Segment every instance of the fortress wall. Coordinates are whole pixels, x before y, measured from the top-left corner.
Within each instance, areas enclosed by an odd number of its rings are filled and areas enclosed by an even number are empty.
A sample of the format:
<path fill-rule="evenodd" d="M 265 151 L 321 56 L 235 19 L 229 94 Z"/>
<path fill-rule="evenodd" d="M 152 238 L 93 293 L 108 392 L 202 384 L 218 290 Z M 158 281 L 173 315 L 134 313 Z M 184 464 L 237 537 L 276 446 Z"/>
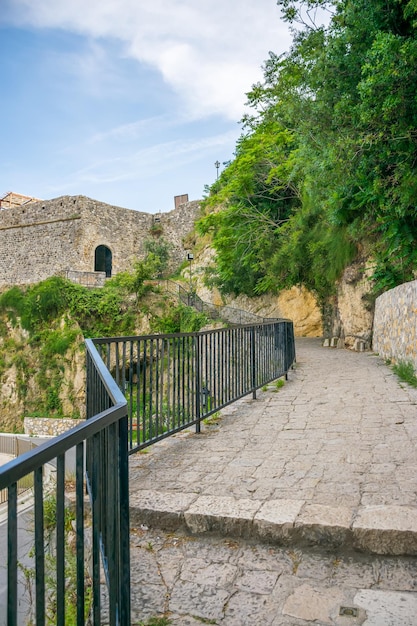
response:
<path fill-rule="evenodd" d="M 144 240 L 151 238 L 155 219 L 153 215 L 110 205 L 82 196 L 64 196 L 48 201 L 32 202 L 20 207 L 0 210 L 0 286 L 34 283 L 66 270 L 85 272 L 94 272 L 95 248 L 100 245 L 106 245 L 112 252 L 112 274 L 132 268 L 133 260 L 144 255 Z M 168 213 L 159 215 L 160 235 L 172 245 L 172 260 L 174 265 L 180 263 L 185 257 L 183 238 L 193 229 L 195 219 L 199 211 L 199 202 L 189 202 Z"/>
<path fill-rule="evenodd" d="M 94 257 L 96 246 L 105 245 L 112 251 L 112 274 L 130 269 L 135 258 L 143 255 L 143 240 L 149 236 L 149 232 L 153 222 L 153 215 L 113 206 L 80 196 L 77 198 L 79 209 L 82 215 L 82 228 L 81 237 L 78 243 L 80 253 L 79 270 L 94 271 Z"/>
<path fill-rule="evenodd" d="M 69 267 L 77 262 L 76 243 L 80 236 L 81 222 L 80 216 L 68 207 L 50 207 L 45 203 L 35 203 L 22 207 L 0 210 L 0 286 L 7 285 L 16 285 L 37 282 Z"/>
<path fill-rule="evenodd" d="M 111 249 L 113 254 L 113 272 L 117 273 L 131 268 L 134 260 L 143 256 L 145 252 L 144 242 L 156 235 L 152 234 L 154 227 L 160 229 L 159 236 L 170 243 L 172 247 L 171 254 L 173 265 L 179 264 L 185 259 L 185 251 L 183 245 L 183 238 L 193 230 L 195 220 L 200 212 L 200 204 L 196 201 L 186 203 L 170 212 L 154 215 L 113 206 L 83 197 L 78 197 L 78 205 L 82 214 L 83 225 L 82 230 L 83 235 L 80 252 L 83 264 L 82 271 L 92 271 L 94 264 L 94 250 L 99 245 L 105 245 Z M 155 222 L 155 217 L 159 218 L 159 222 Z"/>
<path fill-rule="evenodd" d="M 409 361 L 413 362 L 415 369 L 417 369 L 417 279 L 398 286 L 386 292 L 377 298 L 376 303 L 373 330 L 373 350 L 386 359 Z"/>

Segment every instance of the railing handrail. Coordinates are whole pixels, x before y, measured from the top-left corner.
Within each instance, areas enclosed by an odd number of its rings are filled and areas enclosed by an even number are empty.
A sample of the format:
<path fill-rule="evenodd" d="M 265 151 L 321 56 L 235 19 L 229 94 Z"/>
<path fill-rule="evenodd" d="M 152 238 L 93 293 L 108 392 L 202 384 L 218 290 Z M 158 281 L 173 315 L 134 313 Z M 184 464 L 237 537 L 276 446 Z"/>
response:
<path fill-rule="evenodd" d="M 96 344 L 102 344 L 115 341 L 121 342 L 126 341 L 134 341 L 139 339 L 143 340 L 163 338 L 176 338 L 190 336 L 202 336 L 211 334 L 215 334 L 222 330 L 227 331 L 227 328 L 218 328 L 216 329 L 210 329 L 188 332 L 166 333 L 156 333 L 145 335 L 118 336 L 110 337 L 101 337 L 90 340 Z M 251 328 L 255 326 L 261 326 L 272 325 L 278 322 L 287 322 L 291 323 L 290 319 L 283 318 L 275 319 L 270 318 L 266 321 L 262 321 L 255 323 L 239 324 L 239 328 Z"/>
<path fill-rule="evenodd" d="M 11 482 L 16 482 L 29 473 L 59 456 L 95 434 L 101 429 L 119 420 L 127 403 L 121 391 L 103 362 L 92 340 L 86 339 L 87 347 L 94 361 L 95 366 L 100 375 L 108 393 L 114 403 L 112 407 L 67 431 L 58 437 L 44 443 L 32 450 L 26 452 L 0 467 L 0 489 L 6 488 Z"/>
<path fill-rule="evenodd" d="M 287 374 L 295 359 L 293 323 L 289 320 L 278 320 L 184 333 L 153 334 L 136 336 L 104 337 L 93 340 L 128 402 L 129 434 L 130 454 L 184 429 L 194 425 L 199 433 L 201 422 L 210 415 L 250 393 L 256 398 L 256 390 L 274 380 Z"/>
<path fill-rule="evenodd" d="M 34 449 L 24 453 L 0 467 L 0 489 L 5 489 L 11 482 L 16 482 L 29 473 L 33 471 L 55 459 L 59 455 L 64 453 L 98 432 L 104 427 L 108 426 L 117 421 L 123 416 L 123 410 L 126 406 L 126 400 L 116 405 L 83 423 L 76 426 L 60 436 L 42 444 Z M 100 428 L 96 427 L 100 424 Z"/>
<path fill-rule="evenodd" d="M 75 505 L 74 509 L 76 542 L 74 554 L 76 561 L 76 611 L 78 624 L 84 624 L 86 612 L 86 584 L 92 588 L 90 614 L 94 626 L 101 624 L 102 571 L 104 571 L 108 590 L 108 613 L 110 626 L 123 626 L 130 623 L 129 495 L 128 486 L 128 441 L 127 402 L 91 341 L 87 340 L 87 382 L 96 388 L 90 400 L 88 419 L 65 433 L 10 461 L 0 468 L 0 490 L 8 488 L 7 519 L 7 624 L 17 626 L 19 610 L 19 590 L 24 593 L 18 567 L 23 549 L 27 557 L 27 548 L 22 544 L 18 524 L 19 509 L 18 494 L 18 481 L 27 476 L 33 476 L 33 497 L 31 501 L 34 510 L 33 536 L 34 553 L 33 566 L 34 601 L 27 605 L 36 612 L 35 623 L 44 624 L 51 600 L 55 597 L 56 623 L 62 626 L 66 623 L 67 572 L 65 514 L 67 489 L 65 484 L 66 468 L 66 452 L 75 449 Z M 46 534 L 44 500 L 46 495 L 53 498 L 55 510 L 55 532 L 52 546 Z M 54 487 L 44 481 L 44 467 L 52 461 L 56 470 Z M 47 555 L 50 546 L 54 551 L 56 564 L 53 568 Z M 90 497 L 89 506 L 84 502 L 86 489 Z M 86 530 L 87 520 L 91 521 L 91 529 Z"/>
<path fill-rule="evenodd" d="M 99 374 L 107 391 L 115 406 L 118 405 L 126 405 L 126 400 L 116 382 L 111 375 L 95 346 L 95 340 L 90 339 L 86 339 L 85 343 L 87 351 L 90 355 L 94 363 L 94 367 Z"/>
<path fill-rule="evenodd" d="M 255 392 L 260 386 L 286 374 L 295 357 L 293 326 L 290 320 L 242 324 L 237 327 L 184 333 L 158 334 L 126 337 L 87 339 L 87 420 L 68 431 L 0 467 L 0 489 L 8 487 L 8 577 L 10 624 L 15 626 L 18 607 L 18 582 L 17 481 L 32 472 L 34 476 L 34 509 L 36 584 L 36 614 L 40 624 L 45 622 L 45 567 L 43 513 L 43 466 L 56 459 L 56 543 L 57 559 L 56 588 L 58 624 L 64 625 L 65 569 L 64 528 L 65 484 L 65 453 L 72 448 L 76 448 L 76 500 L 77 616 L 81 617 L 85 604 L 83 568 L 86 556 L 84 548 L 84 495 L 86 486 L 90 496 L 92 528 L 92 619 L 96 626 L 101 623 L 101 579 L 100 556 L 109 591 L 109 622 L 111 626 L 122 626 L 130 622 L 129 492 L 128 485 L 128 454 L 195 423 L 197 433 L 202 419 L 244 395 Z M 132 449 L 133 406 L 136 400 L 138 404 L 135 449 Z M 132 395 L 132 385 L 140 384 L 136 393 Z M 162 403 L 172 401 L 172 407 L 165 409 Z"/>
<path fill-rule="evenodd" d="M 196 292 L 192 292 L 193 299 L 197 300 L 204 307 L 213 309 L 217 312 L 220 319 L 222 318 L 221 312 L 225 310 L 235 312 L 236 317 L 251 316 L 254 321 L 247 324 L 257 323 L 256 319 L 260 322 L 279 321 L 290 321 L 283 318 L 266 318 L 255 313 L 249 312 L 230 305 L 219 305 L 212 303 L 204 302 Z M 183 302 L 185 303 L 187 298 L 187 303 L 196 309 L 194 300 L 189 299 L 191 292 L 178 283 L 169 279 L 161 279 L 155 282 L 159 284 L 165 284 L 168 292 L 178 296 L 181 300 L 181 294 L 183 294 Z M 168 289 L 168 285 L 173 285 L 175 288 L 175 292 Z"/>

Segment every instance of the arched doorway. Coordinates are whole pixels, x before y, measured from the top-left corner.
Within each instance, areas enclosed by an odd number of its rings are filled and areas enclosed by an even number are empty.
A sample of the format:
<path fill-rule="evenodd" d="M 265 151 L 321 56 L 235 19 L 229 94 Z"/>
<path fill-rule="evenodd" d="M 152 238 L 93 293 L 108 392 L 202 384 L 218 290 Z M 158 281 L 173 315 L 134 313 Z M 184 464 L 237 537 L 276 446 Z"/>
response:
<path fill-rule="evenodd" d="M 95 251 L 95 260 L 94 271 L 98 271 L 105 272 L 106 277 L 111 277 L 112 273 L 112 252 L 107 246 L 103 245 L 99 245 Z"/>

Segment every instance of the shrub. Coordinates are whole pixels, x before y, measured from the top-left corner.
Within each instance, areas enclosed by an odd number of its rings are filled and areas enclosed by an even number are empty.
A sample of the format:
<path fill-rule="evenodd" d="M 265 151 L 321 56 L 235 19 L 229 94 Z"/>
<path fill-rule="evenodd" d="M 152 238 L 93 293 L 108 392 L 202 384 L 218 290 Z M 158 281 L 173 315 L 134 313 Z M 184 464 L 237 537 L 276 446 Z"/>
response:
<path fill-rule="evenodd" d="M 151 323 L 152 331 L 165 334 L 171 333 L 188 332 L 198 332 L 208 321 L 205 314 L 196 312 L 193 308 L 184 305 L 180 305 L 169 310 L 169 311 L 165 316 L 157 317 L 153 317 Z"/>

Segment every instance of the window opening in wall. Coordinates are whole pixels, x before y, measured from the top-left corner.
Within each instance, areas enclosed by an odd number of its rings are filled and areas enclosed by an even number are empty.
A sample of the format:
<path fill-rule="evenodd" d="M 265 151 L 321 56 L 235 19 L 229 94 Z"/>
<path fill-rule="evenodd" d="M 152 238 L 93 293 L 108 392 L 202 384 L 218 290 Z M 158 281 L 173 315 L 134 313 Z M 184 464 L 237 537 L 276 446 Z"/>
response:
<path fill-rule="evenodd" d="M 111 277 L 112 273 L 112 252 L 107 246 L 103 245 L 99 245 L 95 251 L 95 260 L 94 271 L 98 271 L 105 272 L 107 278 Z"/>

